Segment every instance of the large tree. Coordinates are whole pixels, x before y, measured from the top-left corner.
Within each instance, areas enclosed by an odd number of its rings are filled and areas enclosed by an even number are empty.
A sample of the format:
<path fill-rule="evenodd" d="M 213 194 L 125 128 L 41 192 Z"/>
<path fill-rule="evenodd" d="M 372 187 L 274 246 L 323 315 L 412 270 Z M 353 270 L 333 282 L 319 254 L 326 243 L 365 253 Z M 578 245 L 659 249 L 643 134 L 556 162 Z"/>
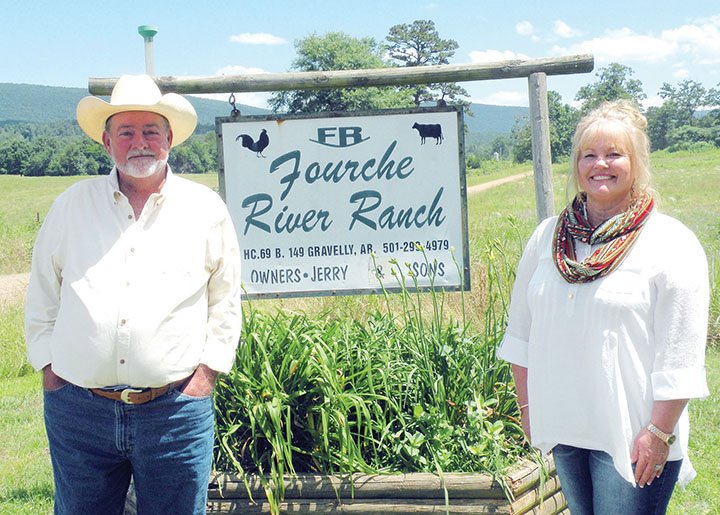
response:
<path fill-rule="evenodd" d="M 381 68 L 386 66 L 383 57 L 384 47 L 372 38 L 355 38 L 341 32 L 332 32 L 321 36 L 314 34 L 297 41 L 295 45 L 297 55 L 290 68 L 296 71 L 325 71 Z M 268 102 L 274 111 L 286 111 L 290 113 L 328 111 L 342 111 L 406 107 L 411 105 L 410 98 L 391 87 L 369 87 L 365 88 L 352 88 L 284 91 L 273 94 Z"/>
<path fill-rule="evenodd" d="M 649 107 L 646 113 L 646 117 L 648 121 L 647 133 L 649 138 L 652 151 L 663 149 L 669 145 L 669 132 L 675 128 L 674 113 L 670 106 L 667 102 L 659 106 L 653 106 Z"/>
<path fill-rule="evenodd" d="M 512 144 L 511 151 L 513 162 L 520 163 L 532 160 L 532 133 L 529 121 L 517 119 L 512 128 L 510 137 Z"/>
<path fill-rule="evenodd" d="M 548 90 L 548 104 L 550 127 L 550 135 L 551 153 L 555 162 L 560 158 L 569 156 L 571 151 L 572 144 L 572 140 L 580 115 L 579 111 L 568 104 L 563 103 L 561 95 L 557 91 Z"/>
<path fill-rule="evenodd" d="M 64 145 L 58 152 L 53 155 L 48 164 L 45 175 L 56 176 L 93 175 L 97 175 L 99 170 L 99 164 L 90 156 L 85 153 L 86 145 L 84 139 L 78 137 Z"/>
<path fill-rule="evenodd" d="M 676 126 L 691 125 L 695 125 L 695 115 L 699 109 L 707 106 L 709 101 L 712 102 L 708 97 L 708 91 L 699 83 L 693 80 L 683 80 L 676 87 L 664 82 L 658 95 L 665 100 L 665 103 L 670 105 L 675 114 L 675 118 Z"/>
<path fill-rule="evenodd" d="M 718 83 L 717 87 L 708 89 L 707 98 L 707 105 L 713 107 L 706 116 L 708 125 L 720 126 L 720 83 Z"/>
<path fill-rule="evenodd" d="M 19 136 L 13 136 L 0 140 L 0 175 L 10 174 L 17 175 L 23 175 L 32 153 L 31 145 L 23 138 Z"/>
<path fill-rule="evenodd" d="M 171 152 L 168 162 L 175 173 L 205 173 L 217 170 L 217 156 L 215 138 L 215 134 L 210 132 L 203 135 L 192 135 L 184 144 L 177 147 Z"/>
<path fill-rule="evenodd" d="M 557 91 L 548 90 L 548 106 L 550 129 L 550 142 L 552 161 L 557 163 L 561 158 L 569 156 L 572 144 L 572 139 L 575 128 L 580 116 L 579 112 L 571 106 L 562 102 L 562 97 Z M 529 121 L 525 120 L 516 123 L 512 130 L 511 136 L 513 161 L 522 162 L 532 159 L 532 133 Z"/>
<path fill-rule="evenodd" d="M 432 20 L 417 20 L 409 24 L 398 24 L 391 27 L 387 39 L 387 50 L 390 57 L 396 64 L 407 67 L 448 64 L 459 44 L 453 39 L 441 39 Z M 420 105 L 424 102 L 469 104 L 460 97 L 467 97 L 469 92 L 455 83 L 435 83 L 431 84 L 409 86 L 405 89 L 412 91 L 413 101 L 416 105 Z"/>
<path fill-rule="evenodd" d="M 634 71 L 629 67 L 616 63 L 611 63 L 606 67 L 600 69 L 596 74 L 599 80 L 592 84 L 581 87 L 576 95 L 575 99 L 582 102 L 581 112 L 586 113 L 604 102 L 622 99 L 633 101 L 639 106 L 646 97 L 640 80 L 632 78 Z"/>
<path fill-rule="evenodd" d="M 699 112 L 704 108 L 708 108 L 717 105 L 717 92 L 712 89 L 707 90 L 702 84 L 692 80 L 683 80 L 675 86 L 664 82 L 658 95 L 664 99 L 664 103 L 658 107 L 652 107 L 647 111 L 648 125 L 648 132 L 653 150 L 671 147 L 681 148 L 686 145 L 704 141 L 715 143 L 717 132 L 714 128 L 718 119 L 714 115 L 699 117 Z"/>

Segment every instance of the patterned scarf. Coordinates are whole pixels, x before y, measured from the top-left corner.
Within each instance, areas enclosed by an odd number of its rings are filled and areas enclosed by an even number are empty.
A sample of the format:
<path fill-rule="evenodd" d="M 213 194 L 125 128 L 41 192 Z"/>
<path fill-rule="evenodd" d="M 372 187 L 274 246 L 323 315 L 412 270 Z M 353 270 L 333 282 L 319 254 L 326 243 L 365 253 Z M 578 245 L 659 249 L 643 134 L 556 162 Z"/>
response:
<path fill-rule="evenodd" d="M 654 202 L 651 196 L 644 194 L 635 201 L 624 211 L 607 220 L 594 229 L 589 222 L 586 207 L 586 195 L 580 192 L 559 217 L 555 229 L 552 246 L 553 256 L 556 267 L 564 279 L 570 283 L 586 283 L 607 275 L 613 271 L 621 264 L 639 235 L 653 208 Z M 591 245 L 602 244 L 599 248 L 581 262 L 576 261 L 574 238 Z"/>

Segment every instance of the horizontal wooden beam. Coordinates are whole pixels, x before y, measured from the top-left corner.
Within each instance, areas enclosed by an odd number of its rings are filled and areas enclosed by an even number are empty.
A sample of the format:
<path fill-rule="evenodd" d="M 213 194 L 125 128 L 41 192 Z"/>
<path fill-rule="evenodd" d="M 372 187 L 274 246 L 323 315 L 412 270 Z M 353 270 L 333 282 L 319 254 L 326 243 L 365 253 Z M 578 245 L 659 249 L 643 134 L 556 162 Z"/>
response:
<path fill-rule="evenodd" d="M 287 498 L 302 498 L 324 499 L 349 498 L 444 499 L 446 494 L 453 499 L 506 499 L 506 493 L 502 485 L 489 474 L 473 473 L 445 473 L 441 475 L 432 473 L 370 474 L 359 473 L 340 475 L 301 474 L 283 476 L 283 490 Z M 517 500 L 529 494 L 541 484 L 541 476 L 547 475 L 546 486 L 547 492 L 555 492 L 560 485 L 550 480 L 556 476 L 553 456 L 547 455 L 543 467 L 527 459 L 520 459 L 505 477 L 506 487 Z M 230 473 L 218 473 L 210 480 L 209 498 L 246 498 L 250 495 L 256 499 L 265 497 L 262 478 L 255 474 L 248 474 L 244 477 Z"/>
<path fill-rule="evenodd" d="M 515 513 L 508 501 L 486 500 L 480 504 L 471 500 L 454 501 L 447 504 L 442 501 L 430 501 L 426 499 L 414 500 L 404 499 L 400 500 L 378 499 L 362 500 L 312 499 L 286 499 L 278 504 L 278 512 L 284 514 L 298 514 L 311 515 L 331 513 L 366 515 L 370 514 L 375 515 L 411 515 L 449 513 L 454 515 L 503 514 L 510 515 Z M 273 513 L 269 502 L 263 499 L 253 501 L 241 499 L 230 500 L 207 500 L 207 513 L 222 515 L 245 515 L 268 514 Z M 548 511 L 542 515 L 551 515 Z"/>
<path fill-rule="evenodd" d="M 506 500 L 502 486 L 486 474 L 445 473 L 442 477 L 431 473 L 391 474 L 366 474 L 357 473 L 345 476 L 333 476 L 306 474 L 284 477 L 284 490 L 286 498 L 308 497 L 313 499 L 360 498 L 393 498 L 402 499 L 425 498 L 444 499 L 446 491 L 451 498 L 484 498 Z M 250 494 L 255 498 L 264 498 L 264 487 L 257 475 L 249 475 L 244 478 L 231 474 L 219 474 L 210 483 L 209 498 L 246 498 Z"/>
<path fill-rule="evenodd" d="M 374 498 L 361 498 L 350 496 L 332 496 L 316 498 L 311 495 L 296 497 L 287 496 L 277 505 L 280 513 L 314 514 L 321 513 L 339 513 L 416 515 L 422 513 L 435 514 L 439 513 L 466 514 L 515 514 L 554 515 L 566 513 L 567 505 L 565 497 L 559 487 L 557 477 L 551 477 L 544 486 L 542 496 L 537 489 L 514 501 L 503 497 L 495 498 L 454 498 L 451 494 L 446 501 L 443 497 L 395 498 L 390 491 L 385 496 Z M 210 496 L 207 501 L 208 513 L 213 513 L 230 515 L 273 513 L 269 502 L 262 494 L 252 499 L 232 496 L 220 497 Z"/>
<path fill-rule="evenodd" d="M 465 514 L 499 514 L 516 515 L 532 513 L 534 515 L 555 515 L 567 512 L 567 503 L 562 491 L 545 492 L 543 499 L 537 498 L 531 506 L 516 502 L 512 503 L 505 499 L 450 499 L 446 502 L 440 499 L 398 499 L 390 497 L 374 499 L 302 498 L 286 498 L 278 504 L 278 513 L 309 514 L 327 513 L 380 514 L 410 515 L 448 513 L 456 515 Z M 207 512 L 215 514 L 236 515 L 244 515 L 273 513 L 270 504 L 265 498 L 250 499 L 218 499 L 210 498 L 207 503 Z"/>
<path fill-rule="evenodd" d="M 260 92 L 380 86 L 397 86 L 401 85 L 491 80 L 527 77 L 534 73 L 542 72 L 548 75 L 560 75 L 592 72 L 594 65 L 593 55 L 578 55 L 520 60 L 512 60 L 479 64 L 442 65 L 316 72 L 299 72 L 212 76 L 154 77 L 162 92 L 189 94 Z M 89 78 L 89 93 L 95 95 L 110 95 L 118 78 Z"/>

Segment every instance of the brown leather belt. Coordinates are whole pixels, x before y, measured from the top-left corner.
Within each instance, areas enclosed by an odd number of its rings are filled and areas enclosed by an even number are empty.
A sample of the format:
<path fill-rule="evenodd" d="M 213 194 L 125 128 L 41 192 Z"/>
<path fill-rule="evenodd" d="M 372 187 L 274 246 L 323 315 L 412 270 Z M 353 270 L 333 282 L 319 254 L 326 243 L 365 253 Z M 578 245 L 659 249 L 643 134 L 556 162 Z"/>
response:
<path fill-rule="evenodd" d="M 90 391 L 99 396 L 128 404 L 144 404 L 166 394 L 178 385 L 187 380 L 187 378 L 182 380 L 170 383 L 161 387 L 137 389 L 133 388 L 127 388 L 123 390 L 116 390 L 118 391 L 96 388 L 91 388 Z"/>

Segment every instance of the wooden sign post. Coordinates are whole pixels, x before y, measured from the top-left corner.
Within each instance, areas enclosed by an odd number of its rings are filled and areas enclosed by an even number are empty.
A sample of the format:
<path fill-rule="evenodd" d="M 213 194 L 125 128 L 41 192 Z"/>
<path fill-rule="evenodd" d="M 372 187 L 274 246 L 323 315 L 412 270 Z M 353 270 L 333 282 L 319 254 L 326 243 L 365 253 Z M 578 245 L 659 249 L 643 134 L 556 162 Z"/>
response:
<path fill-rule="evenodd" d="M 553 214 L 553 199 L 549 135 L 550 129 L 548 112 L 546 79 L 548 75 L 562 75 L 592 72 L 594 65 L 593 55 L 578 55 L 477 64 L 444 65 L 317 72 L 276 73 L 199 77 L 155 77 L 156 82 L 163 92 L 186 94 L 257 92 L 399 85 L 492 80 L 527 77 L 529 85 L 530 109 L 532 133 L 533 164 L 536 194 L 537 218 L 541 220 Z M 118 78 L 90 78 L 89 83 L 89 93 L 96 95 L 109 95 Z"/>

